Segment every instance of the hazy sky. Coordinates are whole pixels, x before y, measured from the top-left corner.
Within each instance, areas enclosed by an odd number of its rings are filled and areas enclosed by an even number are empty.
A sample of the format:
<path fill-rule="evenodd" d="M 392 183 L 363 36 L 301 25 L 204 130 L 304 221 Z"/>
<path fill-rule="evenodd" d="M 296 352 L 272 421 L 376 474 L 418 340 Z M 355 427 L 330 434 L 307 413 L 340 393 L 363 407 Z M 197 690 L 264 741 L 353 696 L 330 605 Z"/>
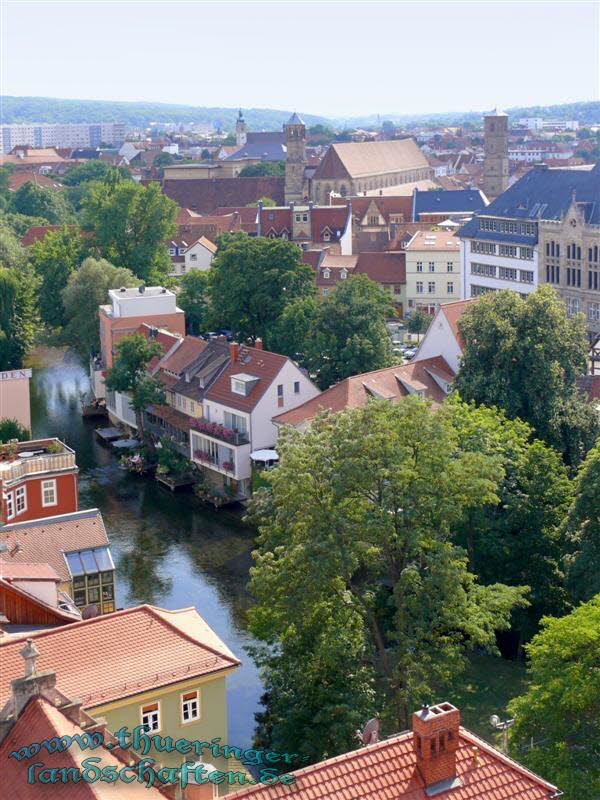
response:
<path fill-rule="evenodd" d="M 371 113 L 413 113 L 597 100 L 599 96 L 599 4 L 596 0 L 473 2 L 432 1 L 408 2 L 279 0 L 275 2 L 177 0 L 152 2 L 79 0 L 74 2 L 2 0 L 2 68 L 0 89 L 3 94 L 113 100 L 144 100 L 208 106 L 281 108 L 339 117 Z"/>

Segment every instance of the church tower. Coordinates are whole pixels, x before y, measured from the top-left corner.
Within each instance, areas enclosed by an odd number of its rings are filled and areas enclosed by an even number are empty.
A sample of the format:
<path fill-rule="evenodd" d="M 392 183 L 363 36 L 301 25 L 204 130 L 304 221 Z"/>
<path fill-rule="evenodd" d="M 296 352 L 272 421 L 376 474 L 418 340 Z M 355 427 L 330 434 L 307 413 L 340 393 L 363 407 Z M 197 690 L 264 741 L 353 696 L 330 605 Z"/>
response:
<path fill-rule="evenodd" d="M 246 144 L 247 140 L 247 126 L 245 121 L 243 117 L 242 111 L 243 110 L 239 109 L 238 117 L 236 121 L 236 125 L 235 129 L 236 133 L 236 142 L 237 146 L 241 148 Z"/>
<path fill-rule="evenodd" d="M 496 110 L 484 116 L 484 157 L 483 190 L 488 199 L 492 200 L 504 192 L 508 187 L 508 117 L 506 113 Z"/>
<path fill-rule="evenodd" d="M 305 168 L 307 164 L 306 153 L 306 131 L 305 124 L 295 112 L 284 126 L 286 145 L 285 188 L 285 202 L 302 202 L 306 195 Z"/>

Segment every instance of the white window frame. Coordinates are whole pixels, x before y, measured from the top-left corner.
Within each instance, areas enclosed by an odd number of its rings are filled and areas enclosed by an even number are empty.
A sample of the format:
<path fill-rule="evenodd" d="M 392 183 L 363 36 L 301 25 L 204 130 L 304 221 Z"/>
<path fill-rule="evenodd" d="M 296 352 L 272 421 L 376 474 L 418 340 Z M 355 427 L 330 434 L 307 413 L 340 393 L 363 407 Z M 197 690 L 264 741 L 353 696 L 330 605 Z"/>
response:
<path fill-rule="evenodd" d="M 149 733 L 154 733 L 161 730 L 161 713 L 160 700 L 140 706 L 140 723 L 144 728 L 144 732 Z M 147 722 L 144 721 L 144 715 L 156 715 L 156 726 L 149 729 L 146 729 Z M 156 709 L 151 710 L 153 711 L 143 712 L 146 707 L 156 705 Z"/>
<path fill-rule="evenodd" d="M 201 719 L 200 690 L 198 689 L 186 691 L 180 695 L 180 704 L 181 724 L 186 725 Z M 186 695 L 191 695 L 192 693 L 196 696 L 193 698 L 185 699 Z M 190 714 L 194 704 L 195 704 L 195 715 Z M 186 710 L 188 710 L 189 715 L 187 719 L 185 717 Z"/>
<path fill-rule="evenodd" d="M 169 247 L 168 251 L 170 256 L 176 256 L 177 252 L 177 248 L 173 247 Z"/>
<path fill-rule="evenodd" d="M 232 392 L 236 394 L 246 396 L 246 384 L 242 381 L 237 380 L 232 378 L 231 383 Z"/>
<path fill-rule="evenodd" d="M 41 489 L 42 507 L 46 507 L 55 506 L 58 504 L 57 493 L 57 483 L 56 479 L 50 479 L 46 480 L 41 480 Z M 53 500 L 51 501 L 46 501 L 46 491 L 51 489 Z"/>
<path fill-rule="evenodd" d="M 14 518 L 15 514 L 14 493 L 10 491 L 6 496 L 7 519 L 9 520 Z"/>
<path fill-rule="evenodd" d="M 15 499 L 15 517 L 27 511 L 27 489 L 26 485 L 17 488 L 14 493 Z M 20 501 L 22 501 L 22 506 L 20 509 Z"/>

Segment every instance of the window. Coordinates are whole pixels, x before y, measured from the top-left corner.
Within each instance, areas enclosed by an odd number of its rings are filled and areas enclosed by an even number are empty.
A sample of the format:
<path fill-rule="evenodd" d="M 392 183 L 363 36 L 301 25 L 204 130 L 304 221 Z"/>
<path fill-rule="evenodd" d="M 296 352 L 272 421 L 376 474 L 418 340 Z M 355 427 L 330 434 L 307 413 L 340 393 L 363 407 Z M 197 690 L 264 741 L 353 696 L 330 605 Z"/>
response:
<path fill-rule="evenodd" d="M 416 284 L 416 292 L 419 294 L 423 293 L 423 282 L 421 281 L 417 281 Z"/>
<path fill-rule="evenodd" d="M 517 256 L 517 247 L 512 245 L 505 245 L 501 244 L 499 247 L 499 252 L 500 256 L 515 257 Z"/>
<path fill-rule="evenodd" d="M 231 412 L 225 411 L 224 414 L 224 423 L 225 427 L 230 429 L 239 433 L 247 433 L 246 418 Z"/>
<path fill-rule="evenodd" d="M 533 283 L 533 278 L 534 274 L 533 271 L 524 270 L 520 270 L 520 281 L 523 282 L 529 283 Z"/>
<path fill-rule="evenodd" d="M 447 293 L 449 294 L 453 294 L 454 292 L 454 284 L 451 280 L 450 282 L 447 282 Z"/>
<path fill-rule="evenodd" d="M 303 214 L 302 219 L 303 222 L 307 222 L 308 220 L 308 216 L 307 214 Z"/>
<path fill-rule="evenodd" d="M 237 394 L 246 395 L 246 386 L 244 382 L 238 380 L 232 379 L 232 391 Z"/>
<path fill-rule="evenodd" d="M 322 292 L 323 296 L 324 296 L 328 295 L 329 291 L 329 289 L 328 287 L 324 287 L 322 290 Z"/>
<path fill-rule="evenodd" d="M 499 267 L 499 272 L 498 277 L 503 280 L 509 280 L 513 281 L 517 280 L 518 271 L 514 268 Z"/>
<path fill-rule="evenodd" d="M 15 497 L 16 515 L 20 514 L 27 510 L 27 506 L 26 487 L 22 486 L 15 490 Z"/>
<path fill-rule="evenodd" d="M 168 250 L 170 256 L 175 256 L 177 251 L 175 247 L 170 247 Z"/>
<path fill-rule="evenodd" d="M 600 272 L 593 270 L 588 273 L 588 289 L 596 291 L 600 288 Z"/>
<path fill-rule="evenodd" d="M 533 258 L 533 248 L 525 247 L 520 247 L 520 258 L 523 259 L 532 260 Z"/>
<path fill-rule="evenodd" d="M 340 275 L 341 279 L 344 280 L 347 278 L 347 271 L 345 268 L 341 270 Z"/>
<path fill-rule="evenodd" d="M 196 262 L 197 260 L 197 254 L 191 254 L 190 259 L 191 261 Z"/>
<path fill-rule="evenodd" d="M 471 246 L 470 248 L 471 252 L 494 255 L 496 254 L 496 244 L 487 242 L 471 241 Z"/>
<path fill-rule="evenodd" d="M 496 267 L 492 265 L 485 264 L 473 262 L 471 264 L 471 274 L 489 277 L 496 277 Z"/>
<path fill-rule="evenodd" d="M 147 733 L 160 730 L 160 702 L 149 704 L 141 707 L 141 723 Z"/>
<path fill-rule="evenodd" d="M 580 302 L 579 298 L 567 298 L 567 312 L 570 316 L 576 314 L 580 312 Z"/>
<path fill-rule="evenodd" d="M 301 221 L 301 216 L 300 214 L 296 214 L 295 216 L 295 220 L 297 223 Z"/>
<path fill-rule="evenodd" d="M 422 272 L 423 270 L 423 262 L 419 261 L 417 261 L 416 266 L 416 271 L 418 272 Z"/>
<path fill-rule="evenodd" d="M 284 388 L 282 384 L 278 384 L 280 385 L 277 385 L 277 403 L 278 407 L 283 407 L 284 403 Z"/>
<path fill-rule="evenodd" d="M 295 381 L 294 384 L 294 394 L 299 394 L 300 392 L 300 383 L 299 381 Z"/>
<path fill-rule="evenodd" d="M 401 294 L 402 292 L 402 285 L 398 284 L 394 284 L 393 289 L 393 293 L 396 294 Z"/>
<path fill-rule="evenodd" d="M 435 270 L 435 263 L 430 261 L 429 263 L 428 261 L 428 268 L 429 272 L 434 272 Z"/>
<path fill-rule="evenodd" d="M 42 507 L 53 506 L 57 504 L 57 488 L 56 479 L 46 480 L 41 482 L 42 502 Z"/>
<path fill-rule="evenodd" d="M 199 694 L 198 690 L 194 690 L 181 695 L 181 714 L 182 722 L 185 723 L 191 722 L 199 719 L 200 715 Z"/>
<path fill-rule="evenodd" d="M 11 519 L 15 516 L 14 507 L 14 495 L 12 492 L 7 494 L 6 499 L 7 519 Z"/>
<path fill-rule="evenodd" d="M 323 240 L 326 241 L 330 241 L 330 231 L 329 233 L 328 231 L 323 234 Z"/>
<path fill-rule="evenodd" d="M 323 278 L 328 279 L 330 278 L 330 270 L 326 268 L 326 269 L 323 270 Z"/>
<path fill-rule="evenodd" d="M 600 321 L 600 302 L 590 302 L 588 305 L 588 319 L 591 321 Z"/>
<path fill-rule="evenodd" d="M 428 281 L 428 293 L 435 293 L 435 283 L 434 281 L 430 281 L 429 283 Z"/>
<path fill-rule="evenodd" d="M 447 272 L 452 273 L 453 271 L 454 263 L 452 262 L 447 262 Z"/>

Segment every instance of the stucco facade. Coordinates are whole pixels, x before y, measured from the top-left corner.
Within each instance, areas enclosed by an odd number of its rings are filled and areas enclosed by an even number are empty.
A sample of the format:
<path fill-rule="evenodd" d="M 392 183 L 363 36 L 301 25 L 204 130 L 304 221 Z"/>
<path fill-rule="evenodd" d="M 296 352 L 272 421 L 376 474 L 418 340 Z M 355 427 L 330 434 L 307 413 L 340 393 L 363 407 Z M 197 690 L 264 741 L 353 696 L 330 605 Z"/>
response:
<path fill-rule="evenodd" d="M 0 419 L 15 419 L 27 429 L 31 429 L 30 402 L 30 390 L 29 383 L 31 376 L 31 369 L 20 369 L 16 370 L 9 370 L 0 372 Z"/>

